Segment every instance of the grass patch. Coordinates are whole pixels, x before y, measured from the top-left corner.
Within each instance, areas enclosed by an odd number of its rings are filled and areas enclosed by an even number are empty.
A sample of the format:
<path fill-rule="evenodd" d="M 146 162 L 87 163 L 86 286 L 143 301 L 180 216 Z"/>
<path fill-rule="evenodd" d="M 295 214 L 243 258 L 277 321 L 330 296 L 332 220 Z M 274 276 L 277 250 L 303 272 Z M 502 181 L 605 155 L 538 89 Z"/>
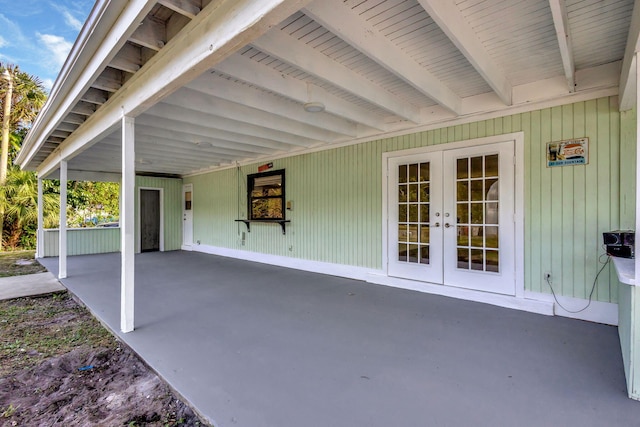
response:
<path fill-rule="evenodd" d="M 88 311 L 74 302 L 66 291 L 45 297 L 20 298 L 0 302 L 0 377 L 27 368 L 35 366 L 47 358 L 61 355 L 81 346 L 92 348 L 117 346 L 116 341 Z"/>
<path fill-rule="evenodd" d="M 34 259 L 35 251 L 13 251 L 11 252 L 0 252 L 0 277 L 5 277 L 41 273 L 47 270 Z M 30 264 L 26 264 L 30 261 L 32 261 Z"/>

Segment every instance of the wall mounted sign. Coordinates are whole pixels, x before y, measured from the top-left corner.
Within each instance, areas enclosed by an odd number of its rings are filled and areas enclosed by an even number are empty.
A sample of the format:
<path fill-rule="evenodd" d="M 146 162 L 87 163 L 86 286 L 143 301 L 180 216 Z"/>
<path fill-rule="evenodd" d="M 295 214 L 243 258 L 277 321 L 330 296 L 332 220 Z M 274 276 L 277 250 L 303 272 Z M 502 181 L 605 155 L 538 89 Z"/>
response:
<path fill-rule="evenodd" d="M 588 163 L 588 146 L 589 138 L 581 138 L 547 143 L 546 148 L 547 167 L 551 167 L 571 165 L 583 165 Z"/>
<path fill-rule="evenodd" d="M 258 168 L 258 172 L 263 172 L 269 169 L 273 168 L 273 164 L 274 163 L 270 162 L 269 163 L 261 165 Z"/>

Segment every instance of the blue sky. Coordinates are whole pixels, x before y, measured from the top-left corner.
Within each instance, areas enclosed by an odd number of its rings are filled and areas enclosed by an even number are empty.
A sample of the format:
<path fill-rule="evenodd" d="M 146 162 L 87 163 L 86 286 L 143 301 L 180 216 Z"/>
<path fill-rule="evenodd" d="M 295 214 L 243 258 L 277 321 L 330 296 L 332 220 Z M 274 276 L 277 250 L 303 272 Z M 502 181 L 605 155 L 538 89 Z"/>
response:
<path fill-rule="evenodd" d="M 53 84 L 94 3 L 92 0 L 0 0 L 0 62 L 18 65 L 21 70 L 41 78 L 48 91 Z"/>

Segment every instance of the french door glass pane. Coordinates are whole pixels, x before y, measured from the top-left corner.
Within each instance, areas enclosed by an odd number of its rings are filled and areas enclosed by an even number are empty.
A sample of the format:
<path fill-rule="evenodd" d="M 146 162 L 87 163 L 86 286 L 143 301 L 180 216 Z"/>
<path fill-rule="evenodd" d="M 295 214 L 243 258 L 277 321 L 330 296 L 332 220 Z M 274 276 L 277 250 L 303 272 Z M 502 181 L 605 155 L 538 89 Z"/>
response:
<path fill-rule="evenodd" d="M 429 264 L 430 237 L 429 232 L 430 184 L 430 166 L 429 162 L 404 164 L 398 166 L 398 261 L 416 264 Z"/>
<path fill-rule="evenodd" d="M 456 178 L 457 250 L 457 263 L 458 269 L 492 272 L 500 272 L 499 265 L 499 255 L 500 251 L 499 242 L 498 212 L 499 184 L 499 158 L 497 154 L 483 156 L 465 157 L 457 159 L 455 174 Z"/>

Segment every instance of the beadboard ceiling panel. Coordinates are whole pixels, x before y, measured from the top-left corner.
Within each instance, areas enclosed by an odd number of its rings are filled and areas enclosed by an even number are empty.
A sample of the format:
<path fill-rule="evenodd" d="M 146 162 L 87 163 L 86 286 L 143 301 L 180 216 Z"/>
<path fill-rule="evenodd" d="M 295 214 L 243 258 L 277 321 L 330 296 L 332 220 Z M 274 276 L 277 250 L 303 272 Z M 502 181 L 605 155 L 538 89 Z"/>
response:
<path fill-rule="evenodd" d="M 226 166 L 367 139 L 474 116 L 501 111 L 531 103 L 562 99 L 576 92 L 593 93 L 600 89 L 613 90 L 619 86 L 621 67 L 630 30 L 634 0 L 313 0 L 309 2 L 282 0 L 292 8 L 259 31 L 248 30 L 242 41 L 229 47 L 217 62 L 207 63 L 205 73 L 187 78 L 164 93 L 164 80 L 155 97 L 136 110 L 136 166 L 139 172 L 175 175 L 186 175 Z M 145 18 L 132 23 L 126 40 L 114 45 L 109 61 L 80 96 L 67 103 L 56 128 L 41 136 L 26 165 L 34 169 L 63 152 L 67 138 L 85 130 L 84 122 L 98 123 L 106 107 L 127 94 L 133 80 L 140 84 L 138 71 L 156 66 L 169 46 L 179 43 L 173 52 L 190 52 L 190 35 L 200 28 L 216 28 L 219 2 L 205 0 L 149 1 Z M 65 154 L 74 170 L 117 172 L 120 167 L 117 132 L 100 141 L 90 141 L 91 148 Z M 325 110 L 308 113 L 309 102 L 318 103 Z M 256 0 L 247 0 L 242 7 L 262 7 Z"/>

